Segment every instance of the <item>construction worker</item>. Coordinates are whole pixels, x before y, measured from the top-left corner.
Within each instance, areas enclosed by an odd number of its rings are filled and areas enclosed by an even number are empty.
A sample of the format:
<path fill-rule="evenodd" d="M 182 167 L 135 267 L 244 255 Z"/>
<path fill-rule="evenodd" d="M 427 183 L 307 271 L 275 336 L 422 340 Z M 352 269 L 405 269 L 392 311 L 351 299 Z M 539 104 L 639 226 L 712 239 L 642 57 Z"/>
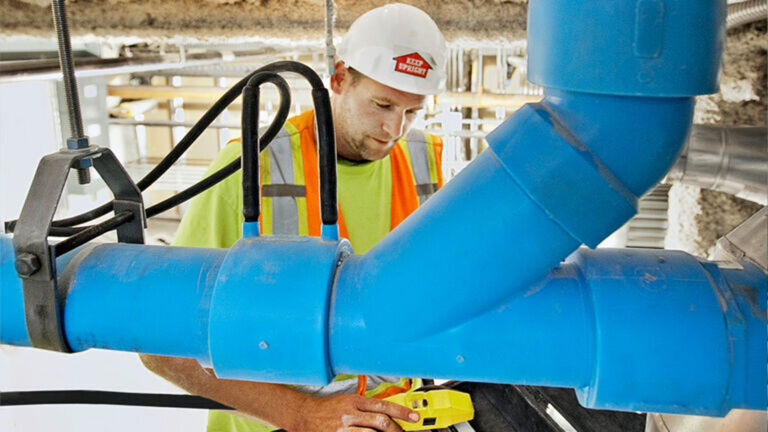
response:
<path fill-rule="evenodd" d="M 442 141 L 438 136 L 408 129 L 428 96 L 444 90 L 446 50 L 444 38 L 432 19 L 420 9 L 402 4 L 390 4 L 365 13 L 353 23 L 339 47 L 339 60 L 330 82 L 333 117 L 337 143 L 340 234 L 349 239 L 356 253 L 365 253 L 394 228 L 442 185 L 441 161 Z M 190 392 L 213 399 L 238 410 L 235 416 L 218 410 L 209 414 L 208 431 L 269 431 L 278 427 L 299 432 L 402 430 L 391 418 L 417 422 L 419 415 L 407 408 L 375 398 L 405 391 L 416 384 L 403 378 L 339 376 L 326 387 L 291 387 L 273 384 L 218 379 L 194 360 L 143 355 L 142 359 L 148 368 Z M 263 234 L 320 235 L 317 151 L 313 111 L 308 111 L 288 120 L 280 132 L 260 157 L 262 192 L 261 230 Z M 242 235 L 242 175 L 239 171 L 193 200 L 182 221 L 174 244 L 181 246 L 230 248 Z M 228 144 L 209 168 L 212 173 L 240 156 L 240 141 Z M 358 391 L 368 397 L 355 394 L 362 381 L 366 384 Z"/>

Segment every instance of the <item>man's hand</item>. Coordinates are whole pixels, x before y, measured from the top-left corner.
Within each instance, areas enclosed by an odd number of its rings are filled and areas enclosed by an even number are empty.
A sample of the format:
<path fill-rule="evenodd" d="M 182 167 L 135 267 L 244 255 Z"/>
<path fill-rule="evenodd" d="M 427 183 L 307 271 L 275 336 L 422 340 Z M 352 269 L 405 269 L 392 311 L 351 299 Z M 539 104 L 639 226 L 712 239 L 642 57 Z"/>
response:
<path fill-rule="evenodd" d="M 371 432 L 375 431 L 388 432 L 402 432 L 402 428 L 391 419 L 395 418 L 410 422 L 415 422 L 419 420 L 419 414 L 405 407 L 387 401 L 365 398 L 358 395 L 339 395 L 330 397 L 316 398 L 307 398 L 300 408 L 301 417 L 295 432 Z"/>

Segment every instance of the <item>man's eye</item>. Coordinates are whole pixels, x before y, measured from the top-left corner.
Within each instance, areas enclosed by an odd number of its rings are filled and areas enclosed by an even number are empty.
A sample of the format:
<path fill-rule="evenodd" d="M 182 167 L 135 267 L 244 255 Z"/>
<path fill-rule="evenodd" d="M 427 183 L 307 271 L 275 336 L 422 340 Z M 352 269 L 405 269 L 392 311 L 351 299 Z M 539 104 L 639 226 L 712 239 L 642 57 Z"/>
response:
<path fill-rule="evenodd" d="M 391 107 L 391 105 L 390 104 L 378 102 L 374 101 L 374 104 L 378 107 L 383 109 L 387 109 Z"/>

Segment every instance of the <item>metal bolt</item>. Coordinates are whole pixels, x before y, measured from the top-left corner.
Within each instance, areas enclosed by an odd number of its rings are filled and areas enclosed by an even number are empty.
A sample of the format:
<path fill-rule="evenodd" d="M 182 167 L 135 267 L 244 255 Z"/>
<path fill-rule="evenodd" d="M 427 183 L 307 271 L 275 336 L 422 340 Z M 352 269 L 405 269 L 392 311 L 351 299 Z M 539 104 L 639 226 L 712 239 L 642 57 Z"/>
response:
<path fill-rule="evenodd" d="M 19 275 L 24 276 L 30 276 L 37 272 L 40 268 L 40 262 L 37 256 L 33 254 L 29 253 L 22 253 L 15 259 L 15 268 Z"/>
<path fill-rule="evenodd" d="M 457 355 L 456 360 L 459 363 L 463 363 L 465 360 L 463 356 L 461 355 Z"/>
<path fill-rule="evenodd" d="M 267 349 L 269 346 L 267 342 L 266 341 L 263 341 L 259 342 L 259 348 L 263 350 Z"/>

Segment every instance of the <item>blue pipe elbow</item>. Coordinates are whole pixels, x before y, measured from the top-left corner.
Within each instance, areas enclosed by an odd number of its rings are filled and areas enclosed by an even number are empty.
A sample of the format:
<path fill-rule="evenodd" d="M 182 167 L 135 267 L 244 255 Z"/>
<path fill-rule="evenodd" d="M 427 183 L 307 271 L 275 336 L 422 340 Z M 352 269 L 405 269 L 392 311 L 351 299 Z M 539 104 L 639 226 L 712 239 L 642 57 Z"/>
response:
<path fill-rule="evenodd" d="M 496 307 L 504 297 L 535 282 L 581 244 L 594 247 L 636 213 L 636 201 L 669 169 L 685 140 L 692 114 L 693 98 L 645 98 L 609 96 L 551 90 L 542 103 L 525 106 L 488 136 L 490 151 L 485 152 L 366 255 L 349 259 L 340 271 L 335 308 L 342 314 L 353 314 L 366 327 L 415 338 L 441 332 Z M 405 323 L 392 323 L 386 314 L 375 313 L 380 306 L 395 301 L 430 305 L 444 314 L 421 314 Z M 460 239 L 451 239 L 447 233 L 458 233 Z M 470 226 L 481 214 L 481 222 Z M 450 286 L 450 293 L 440 290 Z"/>

